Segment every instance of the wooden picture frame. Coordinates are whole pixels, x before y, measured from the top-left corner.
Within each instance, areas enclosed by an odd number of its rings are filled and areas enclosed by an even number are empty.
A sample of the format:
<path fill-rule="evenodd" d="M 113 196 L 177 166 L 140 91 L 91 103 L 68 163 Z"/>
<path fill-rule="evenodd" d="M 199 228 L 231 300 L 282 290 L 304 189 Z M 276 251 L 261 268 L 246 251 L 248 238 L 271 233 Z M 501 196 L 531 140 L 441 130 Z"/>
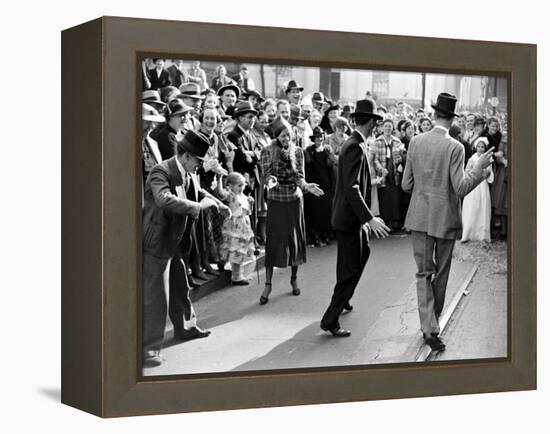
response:
<path fill-rule="evenodd" d="M 62 402 L 103 417 L 277 406 L 536 389 L 536 45 L 304 30 L 107 17 L 103 17 L 62 32 Z M 183 378 L 142 379 L 139 374 L 139 327 L 141 272 L 140 161 L 137 93 L 141 90 L 138 59 L 143 54 L 209 59 L 354 68 L 382 68 L 409 71 L 500 74 L 509 78 L 509 174 L 508 197 L 510 203 L 508 266 L 508 355 L 507 359 L 307 369 L 284 371 L 194 375 Z"/>

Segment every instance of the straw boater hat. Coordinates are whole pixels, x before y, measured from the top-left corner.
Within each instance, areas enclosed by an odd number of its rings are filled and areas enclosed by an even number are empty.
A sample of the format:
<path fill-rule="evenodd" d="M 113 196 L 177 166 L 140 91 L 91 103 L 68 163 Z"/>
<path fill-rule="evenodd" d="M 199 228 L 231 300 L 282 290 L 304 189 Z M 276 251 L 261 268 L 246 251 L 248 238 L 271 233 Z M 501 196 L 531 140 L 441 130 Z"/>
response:
<path fill-rule="evenodd" d="M 459 116 L 455 111 L 457 101 L 456 97 L 448 93 L 443 92 L 438 95 L 437 99 L 436 104 L 431 104 L 431 107 L 436 111 L 445 115 L 455 117 Z"/>
<path fill-rule="evenodd" d="M 376 103 L 373 99 L 369 98 L 361 100 L 356 102 L 356 106 L 355 111 L 350 113 L 350 117 L 363 116 L 370 117 L 378 120 L 382 120 L 384 118 L 376 113 L 377 108 Z"/>
<path fill-rule="evenodd" d="M 251 113 L 258 114 L 258 112 L 250 101 L 241 101 L 237 103 L 235 110 L 233 114 L 233 118 L 237 118 L 247 113 Z"/>
<path fill-rule="evenodd" d="M 290 80 L 287 85 L 287 87 L 285 90 L 285 94 L 288 94 L 291 90 L 296 89 L 300 90 L 298 91 L 303 91 L 305 87 L 301 87 L 295 80 Z"/>
<path fill-rule="evenodd" d="M 182 151 L 191 153 L 196 156 L 199 160 L 203 160 L 210 146 L 210 143 L 207 137 L 201 133 L 194 130 L 188 130 L 185 134 L 182 140 L 177 143 L 177 148 L 180 154 Z"/>
<path fill-rule="evenodd" d="M 195 99 L 199 99 L 201 100 L 205 98 L 201 93 L 200 87 L 198 84 L 194 83 L 184 83 L 186 84 L 182 84 L 179 88 L 180 94 L 181 92 L 181 97 L 186 97 Z"/>
<path fill-rule="evenodd" d="M 165 122 L 165 117 L 159 114 L 157 110 L 153 107 L 150 105 L 143 103 L 142 104 L 142 119 L 146 121 L 157 122 Z"/>
<path fill-rule="evenodd" d="M 161 99 L 159 92 L 156 90 L 147 90 L 142 92 L 142 102 L 148 104 L 153 105 L 157 105 L 161 108 L 163 108 L 167 105 Z"/>
<path fill-rule="evenodd" d="M 185 114 L 186 113 L 193 110 L 193 108 L 188 106 L 181 101 L 181 100 L 176 98 L 176 99 L 171 100 L 169 104 L 168 105 L 168 116 L 171 117 L 177 115 Z"/>
<path fill-rule="evenodd" d="M 241 92 L 239 87 L 237 85 L 233 84 L 229 84 L 219 88 L 217 94 L 219 95 L 217 96 L 222 96 L 225 91 L 229 89 L 233 90 L 235 93 L 238 100 L 239 97 Z"/>

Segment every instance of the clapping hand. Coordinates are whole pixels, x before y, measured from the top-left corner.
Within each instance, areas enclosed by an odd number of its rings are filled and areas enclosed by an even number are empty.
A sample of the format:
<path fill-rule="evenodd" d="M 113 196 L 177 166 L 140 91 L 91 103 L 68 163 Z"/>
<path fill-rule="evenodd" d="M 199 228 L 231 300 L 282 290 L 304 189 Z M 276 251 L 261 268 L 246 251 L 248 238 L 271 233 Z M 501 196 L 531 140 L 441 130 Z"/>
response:
<path fill-rule="evenodd" d="M 373 232 L 378 238 L 385 238 L 389 235 L 390 229 L 387 227 L 382 219 L 378 217 L 373 217 L 369 222 L 365 224 L 368 230 Z"/>
<path fill-rule="evenodd" d="M 313 195 L 318 197 L 324 195 L 324 191 L 320 188 L 318 184 L 314 183 L 307 183 L 305 186 L 305 190 Z"/>
<path fill-rule="evenodd" d="M 201 210 L 204 210 L 212 207 L 216 209 L 217 210 L 219 210 L 218 202 L 217 202 L 213 199 L 209 197 L 205 197 L 199 202 Z"/>

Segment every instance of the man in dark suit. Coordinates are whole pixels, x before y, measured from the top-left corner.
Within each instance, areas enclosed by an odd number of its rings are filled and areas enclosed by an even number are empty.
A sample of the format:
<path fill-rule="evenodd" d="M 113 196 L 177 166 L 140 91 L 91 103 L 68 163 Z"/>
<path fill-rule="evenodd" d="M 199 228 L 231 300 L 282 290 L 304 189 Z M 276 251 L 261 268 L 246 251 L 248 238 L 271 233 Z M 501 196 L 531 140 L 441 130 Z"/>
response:
<path fill-rule="evenodd" d="M 377 120 L 382 120 L 381 116 L 376 114 L 376 103 L 371 99 L 357 101 L 356 110 L 351 115 L 355 120 L 356 128 L 342 147 L 339 156 L 338 170 L 335 194 L 333 205 L 332 224 L 335 230 L 338 248 L 337 259 L 337 280 L 331 301 L 321 321 L 320 328 L 337 337 L 346 337 L 351 335 L 350 331 L 341 329 L 339 322 L 339 317 L 343 310 L 352 311 L 350 301 L 364 269 L 370 253 L 369 242 L 369 234 L 371 230 L 377 237 L 384 237 L 388 235 L 389 229 L 380 218 L 374 217 L 368 206 L 371 188 L 368 161 L 367 139 L 371 134 Z"/>
<path fill-rule="evenodd" d="M 426 343 L 434 350 L 441 351 L 446 348 L 440 336 L 439 318 L 443 310 L 447 285 L 455 240 L 462 237 L 461 208 L 461 199 L 477 186 L 488 174 L 485 170 L 492 162 L 493 147 L 481 156 L 471 171 L 464 173 L 464 157 L 465 153 L 463 145 L 448 134 L 454 117 L 460 116 L 455 113 L 457 98 L 447 93 L 441 93 L 432 107 L 435 111 L 435 126 L 429 131 L 414 137 L 409 144 L 408 156 L 402 181 L 402 189 L 412 195 L 404 227 L 412 231 L 411 235 L 414 257 L 417 267 L 416 275 L 418 306 L 422 333 Z"/>
<path fill-rule="evenodd" d="M 157 58 L 153 59 L 155 64 L 155 68 L 147 71 L 147 77 L 149 81 L 151 90 L 157 90 L 161 88 L 166 86 L 171 85 L 170 75 L 166 69 L 164 69 L 164 59 Z"/>
<path fill-rule="evenodd" d="M 216 208 L 225 216 L 230 216 L 230 210 L 218 200 L 200 188 L 196 197 L 191 175 L 200 167 L 210 145 L 208 139 L 195 131 L 188 131 L 177 145 L 176 155 L 153 168 L 146 182 L 144 194 L 143 225 L 143 367 L 159 366 L 163 360 L 160 354 L 166 322 L 167 310 L 167 294 L 169 293 L 170 305 L 169 314 L 174 327 L 174 339 L 184 341 L 208 336 L 211 332 L 201 330 L 197 325 L 197 319 L 189 297 L 189 285 L 186 279 L 187 273 L 182 258 L 182 252 L 190 242 L 188 228 L 199 215 L 200 211 L 212 207 Z"/>
<path fill-rule="evenodd" d="M 189 75 L 184 66 L 183 60 L 179 59 L 174 59 L 172 65 L 166 69 L 170 77 L 171 85 L 178 88 L 182 85 L 190 81 Z"/>

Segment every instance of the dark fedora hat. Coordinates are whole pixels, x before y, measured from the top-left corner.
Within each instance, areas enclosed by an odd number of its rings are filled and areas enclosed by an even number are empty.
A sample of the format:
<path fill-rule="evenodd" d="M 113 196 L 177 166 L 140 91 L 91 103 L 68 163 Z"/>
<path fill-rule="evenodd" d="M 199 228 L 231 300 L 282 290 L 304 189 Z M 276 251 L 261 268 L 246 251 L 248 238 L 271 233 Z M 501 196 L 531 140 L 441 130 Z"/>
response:
<path fill-rule="evenodd" d="M 313 140 L 317 137 L 323 137 L 325 134 L 324 130 L 321 127 L 317 126 L 313 129 L 312 135 L 309 136 L 310 140 L 315 141 Z"/>
<path fill-rule="evenodd" d="M 185 133 L 184 138 L 177 142 L 178 155 L 184 152 L 188 152 L 196 156 L 199 160 L 203 160 L 210 146 L 210 142 L 206 136 L 199 132 L 194 130 L 189 130 Z"/>
<path fill-rule="evenodd" d="M 233 84 L 227 84 L 229 85 L 225 85 L 219 88 L 217 92 L 218 96 L 222 96 L 225 91 L 229 89 L 233 90 L 235 93 L 237 98 L 239 98 L 241 91 L 239 87 L 237 85 Z"/>
<path fill-rule="evenodd" d="M 287 88 L 285 89 L 285 93 L 289 93 L 290 91 L 294 89 L 298 89 L 299 91 L 303 91 L 305 87 L 301 87 L 295 80 L 290 80 L 287 85 Z"/>
<path fill-rule="evenodd" d="M 201 99 L 201 100 L 205 98 L 201 93 L 200 87 L 198 84 L 194 83 L 183 83 L 179 88 L 180 94 L 181 92 L 181 97 L 186 97 L 196 99 Z"/>
<path fill-rule="evenodd" d="M 457 98 L 449 93 L 443 92 L 438 95 L 437 99 L 436 104 L 431 104 L 431 107 L 436 111 L 445 115 L 456 117 L 460 116 L 455 112 L 457 102 Z"/>
<path fill-rule="evenodd" d="M 249 90 L 245 92 L 244 92 L 242 96 L 245 98 L 247 98 L 251 96 L 255 96 L 260 103 L 265 101 L 265 99 L 258 91 L 254 90 Z"/>
<path fill-rule="evenodd" d="M 193 108 L 183 103 L 180 99 L 176 98 L 174 98 L 169 102 L 168 107 L 168 116 L 170 117 L 187 113 L 188 112 L 193 110 Z"/>
<path fill-rule="evenodd" d="M 312 102 L 323 103 L 325 103 L 326 99 L 323 93 L 319 91 L 313 93 L 311 98 Z"/>
<path fill-rule="evenodd" d="M 365 98 L 367 99 L 360 100 L 356 102 L 356 107 L 354 112 L 350 113 L 350 117 L 360 116 L 364 116 L 371 117 L 378 120 L 383 120 L 382 116 L 381 116 L 376 113 L 377 109 L 376 102 L 370 98 Z"/>
<path fill-rule="evenodd" d="M 235 119 L 247 113 L 252 113 L 257 114 L 258 112 L 250 101 L 239 101 L 236 106 L 233 116 Z"/>

